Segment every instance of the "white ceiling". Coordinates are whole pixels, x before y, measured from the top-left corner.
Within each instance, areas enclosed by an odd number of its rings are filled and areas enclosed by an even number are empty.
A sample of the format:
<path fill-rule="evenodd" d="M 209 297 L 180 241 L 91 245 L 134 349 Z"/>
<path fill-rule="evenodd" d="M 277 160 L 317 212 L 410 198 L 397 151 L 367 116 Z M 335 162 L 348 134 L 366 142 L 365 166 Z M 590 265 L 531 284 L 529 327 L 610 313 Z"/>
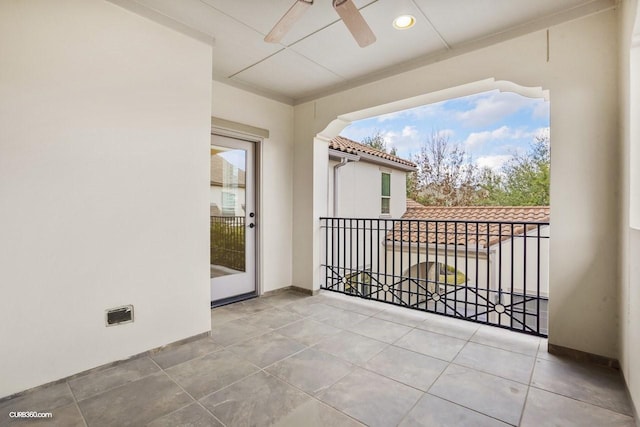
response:
<path fill-rule="evenodd" d="M 373 77 L 392 73 L 411 64 L 415 66 L 436 56 L 453 55 L 467 44 L 485 40 L 489 43 L 518 35 L 527 30 L 539 29 L 566 20 L 614 6 L 617 0 L 353 0 L 378 39 L 375 43 L 365 48 L 359 47 L 333 9 L 331 0 L 317 0 L 278 45 L 264 42 L 264 37 L 295 0 L 130 0 L 213 38 L 213 79 L 241 86 L 286 102 L 295 103 L 363 82 Z M 401 14 L 411 14 L 416 18 L 417 24 L 409 30 L 397 31 L 392 26 L 392 19 Z"/>

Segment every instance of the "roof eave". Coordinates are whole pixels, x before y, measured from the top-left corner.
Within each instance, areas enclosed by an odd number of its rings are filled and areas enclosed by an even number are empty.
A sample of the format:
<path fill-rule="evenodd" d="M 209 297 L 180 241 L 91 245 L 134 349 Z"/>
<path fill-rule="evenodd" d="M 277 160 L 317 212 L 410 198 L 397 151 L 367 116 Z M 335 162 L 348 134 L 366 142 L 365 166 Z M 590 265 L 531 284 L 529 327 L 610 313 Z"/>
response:
<path fill-rule="evenodd" d="M 391 160 L 386 159 L 373 155 L 366 153 L 359 153 L 360 160 L 363 161 L 401 170 L 405 172 L 413 172 L 417 170 L 416 166 L 411 166 L 404 164 Z"/>
<path fill-rule="evenodd" d="M 331 148 L 329 148 L 329 158 L 335 160 L 346 159 L 350 161 L 359 161 L 360 159 L 360 155 L 349 153 Z"/>

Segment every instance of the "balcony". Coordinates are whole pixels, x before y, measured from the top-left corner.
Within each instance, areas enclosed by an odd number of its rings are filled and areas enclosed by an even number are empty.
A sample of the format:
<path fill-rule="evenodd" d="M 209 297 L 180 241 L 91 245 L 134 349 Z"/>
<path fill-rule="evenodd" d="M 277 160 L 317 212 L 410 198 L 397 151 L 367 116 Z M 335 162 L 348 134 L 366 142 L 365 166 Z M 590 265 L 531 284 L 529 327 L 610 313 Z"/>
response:
<path fill-rule="evenodd" d="M 323 426 L 328 425 L 351 426 L 437 426 L 441 425 L 482 426 L 600 425 L 635 426 L 621 375 L 618 370 L 567 360 L 548 354 L 544 338 L 434 314 L 324 291 L 313 297 L 290 291 L 213 309 L 211 336 L 169 347 L 110 367 L 101 368 L 1 403 L 0 412 L 23 411 L 52 412 L 54 425 L 120 426 L 231 425 Z"/>
<path fill-rule="evenodd" d="M 548 330 L 549 249 L 550 227 L 548 222 L 464 221 L 446 220 L 335 218 L 321 218 L 323 241 L 323 254 L 321 288 L 331 291 L 388 303 L 425 312 L 435 313 L 539 336 L 546 337 Z"/>

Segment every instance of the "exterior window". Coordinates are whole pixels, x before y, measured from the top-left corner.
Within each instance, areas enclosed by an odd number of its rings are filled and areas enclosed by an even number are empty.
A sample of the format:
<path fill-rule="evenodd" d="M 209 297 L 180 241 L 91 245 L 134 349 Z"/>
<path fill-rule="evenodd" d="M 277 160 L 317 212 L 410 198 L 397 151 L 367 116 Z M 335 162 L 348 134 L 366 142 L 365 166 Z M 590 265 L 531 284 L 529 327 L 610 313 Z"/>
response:
<path fill-rule="evenodd" d="M 381 214 L 390 214 L 390 201 L 391 191 L 390 187 L 391 175 L 390 173 L 381 173 Z"/>

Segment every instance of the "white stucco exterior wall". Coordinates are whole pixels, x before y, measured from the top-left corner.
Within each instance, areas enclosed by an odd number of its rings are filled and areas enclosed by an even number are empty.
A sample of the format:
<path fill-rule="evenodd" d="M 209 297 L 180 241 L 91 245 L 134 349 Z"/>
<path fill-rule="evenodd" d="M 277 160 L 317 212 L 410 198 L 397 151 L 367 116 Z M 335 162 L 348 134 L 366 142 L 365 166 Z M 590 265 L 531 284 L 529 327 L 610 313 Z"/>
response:
<path fill-rule="evenodd" d="M 261 264 L 260 268 L 263 293 L 292 285 L 292 230 L 293 214 L 292 210 L 293 174 L 293 107 L 213 80 L 212 101 L 212 116 L 268 130 L 270 136 L 262 142 L 261 165 L 258 178 L 261 190 L 262 210 L 256 222 L 262 237 L 260 244 Z"/>
<path fill-rule="evenodd" d="M 302 184 L 294 187 L 294 234 L 301 243 L 294 242 L 294 284 L 309 287 L 309 278 L 314 272 L 315 253 L 308 241 L 315 235 L 314 207 L 324 202 L 308 190 L 315 188 L 311 140 L 338 117 L 347 125 L 349 117 L 363 118 L 362 110 L 372 117 L 391 109 L 374 107 L 491 78 L 509 81 L 528 87 L 541 87 L 549 91 L 551 100 L 551 138 L 553 142 L 551 192 L 553 235 L 550 246 L 550 343 L 587 352 L 615 358 L 619 353 L 617 334 L 618 322 L 618 300 L 617 275 L 610 267 L 618 262 L 618 246 L 614 237 L 618 232 L 618 200 L 616 190 L 619 164 L 617 60 L 617 10 L 610 10 L 552 27 L 549 31 L 549 61 L 547 61 L 547 32 L 539 31 L 368 84 L 296 106 L 294 181 Z M 411 100 L 403 104 L 395 104 L 396 110 L 413 106 Z"/>
<path fill-rule="evenodd" d="M 0 1 L 0 216 L 0 311 L 4 320 L 0 325 L 0 398 L 7 395 L 210 330 L 208 252 L 210 93 L 211 47 L 111 4 L 99 0 Z M 105 309 L 133 303 L 136 321 L 120 326 L 105 328 Z"/>
<path fill-rule="evenodd" d="M 357 218 L 400 218 L 406 210 L 406 172 L 388 167 L 364 161 L 350 162 L 338 169 L 338 213 L 334 209 L 334 183 L 334 167 L 340 162 L 333 160 L 329 160 L 328 181 L 328 211 L 330 215 L 335 216 Z M 390 214 L 381 215 L 381 176 L 382 172 L 391 174 L 391 187 Z"/>

